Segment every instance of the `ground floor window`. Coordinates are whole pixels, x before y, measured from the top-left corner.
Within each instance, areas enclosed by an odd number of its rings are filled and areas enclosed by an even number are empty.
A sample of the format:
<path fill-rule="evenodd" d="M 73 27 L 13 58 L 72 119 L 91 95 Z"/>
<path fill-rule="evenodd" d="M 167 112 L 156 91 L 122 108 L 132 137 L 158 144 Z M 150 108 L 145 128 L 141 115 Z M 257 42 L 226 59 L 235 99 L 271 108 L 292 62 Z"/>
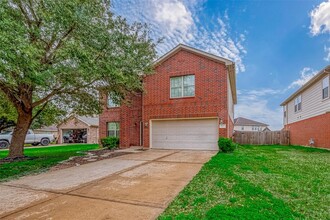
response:
<path fill-rule="evenodd" d="M 110 137 L 119 137 L 119 130 L 120 132 L 119 123 L 117 122 L 108 122 L 107 125 L 107 136 Z"/>

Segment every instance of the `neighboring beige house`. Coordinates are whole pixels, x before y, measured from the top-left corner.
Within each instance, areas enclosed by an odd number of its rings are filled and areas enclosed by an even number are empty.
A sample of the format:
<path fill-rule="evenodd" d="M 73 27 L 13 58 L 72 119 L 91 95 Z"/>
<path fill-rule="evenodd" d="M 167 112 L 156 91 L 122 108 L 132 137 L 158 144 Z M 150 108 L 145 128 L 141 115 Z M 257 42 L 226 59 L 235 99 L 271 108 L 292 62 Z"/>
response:
<path fill-rule="evenodd" d="M 328 148 L 330 148 L 330 95 L 329 91 L 330 77 L 330 65 L 329 65 L 318 73 L 310 80 L 288 98 L 280 105 L 283 106 L 283 117 L 284 129 L 290 131 L 290 144 L 297 145 L 307 145 Z"/>
<path fill-rule="evenodd" d="M 245 118 L 241 117 L 239 117 L 234 120 L 234 131 L 269 131 L 271 130 L 267 127 L 270 125 L 263 123 L 259 122 Z"/>
<path fill-rule="evenodd" d="M 66 120 L 62 123 L 58 125 L 59 138 L 58 141 L 59 144 L 66 143 L 98 143 L 99 133 L 98 131 L 99 127 L 99 118 L 97 117 L 72 116 L 71 116 Z"/>

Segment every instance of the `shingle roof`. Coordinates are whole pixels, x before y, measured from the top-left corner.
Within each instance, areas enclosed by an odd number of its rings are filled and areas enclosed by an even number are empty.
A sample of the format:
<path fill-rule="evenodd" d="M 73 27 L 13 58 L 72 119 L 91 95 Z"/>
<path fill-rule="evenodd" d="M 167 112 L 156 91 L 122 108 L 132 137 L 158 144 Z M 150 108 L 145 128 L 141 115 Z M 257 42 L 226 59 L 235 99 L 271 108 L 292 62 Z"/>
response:
<path fill-rule="evenodd" d="M 231 65 L 235 63 L 231 60 L 215 55 L 198 49 L 182 44 L 178 44 L 178 45 L 162 56 L 157 60 L 156 60 L 155 64 L 158 65 L 171 56 L 177 52 L 182 49 L 190 51 L 207 57 L 221 62 L 226 64 L 227 65 Z"/>
<path fill-rule="evenodd" d="M 248 119 L 241 117 L 237 117 L 239 118 L 234 119 L 234 125 L 243 126 L 270 126 L 267 124 L 263 123 Z"/>
<path fill-rule="evenodd" d="M 311 79 L 301 87 L 288 98 L 283 102 L 282 101 L 281 106 L 283 106 L 285 105 L 293 99 L 299 94 L 308 88 L 323 77 L 324 76 L 330 73 L 330 65 L 329 65 L 323 69 L 318 73 Z"/>
<path fill-rule="evenodd" d="M 91 117 L 81 116 L 77 116 L 78 119 L 82 121 L 91 126 L 99 126 L 99 118 L 97 117 Z"/>

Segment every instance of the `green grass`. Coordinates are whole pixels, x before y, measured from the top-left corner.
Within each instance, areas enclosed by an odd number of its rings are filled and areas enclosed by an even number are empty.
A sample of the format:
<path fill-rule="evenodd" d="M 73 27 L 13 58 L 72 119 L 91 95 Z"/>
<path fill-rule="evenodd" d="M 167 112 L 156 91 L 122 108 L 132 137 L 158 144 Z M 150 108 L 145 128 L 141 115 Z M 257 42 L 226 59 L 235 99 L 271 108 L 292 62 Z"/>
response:
<path fill-rule="evenodd" d="M 77 151 L 85 151 L 99 148 L 97 144 L 77 144 L 71 145 L 54 147 L 36 148 L 32 149 L 26 148 L 24 150 L 25 155 L 31 157 L 36 157 L 36 159 L 24 161 L 0 164 L 0 182 L 26 175 L 34 173 L 42 172 L 48 170 L 50 167 L 55 165 L 59 162 L 68 159 L 69 157 L 83 155 Z M 8 150 L 4 151 L 0 151 L 0 158 L 5 158 L 8 154 Z"/>
<path fill-rule="evenodd" d="M 219 153 L 210 160 L 169 206 L 159 218 L 160 220 L 175 219 L 271 219 L 330 219 L 330 151 L 294 146 L 241 146 L 232 154 Z"/>

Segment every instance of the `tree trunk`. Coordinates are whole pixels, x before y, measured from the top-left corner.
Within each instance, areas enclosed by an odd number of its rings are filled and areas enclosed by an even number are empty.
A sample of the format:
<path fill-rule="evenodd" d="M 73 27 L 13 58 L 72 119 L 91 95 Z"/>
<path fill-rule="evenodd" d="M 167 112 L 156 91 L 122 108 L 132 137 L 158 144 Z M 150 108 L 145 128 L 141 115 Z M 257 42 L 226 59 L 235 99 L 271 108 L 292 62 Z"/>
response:
<path fill-rule="evenodd" d="M 25 138 L 27 134 L 27 132 L 32 122 L 32 109 L 28 111 L 20 110 L 18 110 L 18 115 L 17 124 L 13 132 L 11 144 L 9 148 L 9 153 L 8 157 L 12 158 L 23 157 L 24 155 L 24 146 Z"/>

